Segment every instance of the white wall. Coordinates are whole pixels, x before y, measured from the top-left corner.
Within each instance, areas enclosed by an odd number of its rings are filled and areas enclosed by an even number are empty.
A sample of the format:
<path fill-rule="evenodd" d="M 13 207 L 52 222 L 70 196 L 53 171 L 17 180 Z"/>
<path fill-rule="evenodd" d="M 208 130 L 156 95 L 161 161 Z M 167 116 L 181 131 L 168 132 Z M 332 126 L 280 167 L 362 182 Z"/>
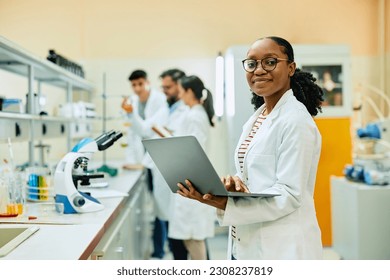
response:
<path fill-rule="evenodd" d="M 273 34 L 285 37 L 295 44 L 347 44 L 351 46 L 352 82 L 366 81 L 378 85 L 378 60 L 375 56 L 378 52 L 378 0 L 331 0 L 327 1 L 291 0 L 280 1 L 250 0 L 237 1 L 233 0 L 219 1 L 194 0 L 138 1 L 119 0 L 115 1 L 69 0 L 65 1 L 39 0 L 0 0 L 0 34 L 13 41 L 25 49 L 44 58 L 51 47 L 60 53 L 84 64 L 88 78 L 96 84 L 94 102 L 101 108 L 98 96 L 102 90 L 102 74 L 107 73 L 107 94 L 117 95 L 128 94 L 130 90 L 127 78 L 133 69 L 142 67 L 149 72 L 151 81 L 155 86 L 159 86 L 158 76 L 162 70 L 173 67 L 180 67 L 188 73 L 199 75 L 214 93 L 214 56 L 219 51 L 225 52 L 230 46 L 241 44 L 249 44 L 258 37 Z M 222 120 L 213 131 L 211 155 L 221 173 L 227 172 L 227 160 L 231 155 L 226 152 L 226 124 Z M 27 80 L 11 78 L 6 74 L 0 72 L 0 94 L 11 97 L 24 95 L 27 90 Z M 54 143 L 51 156 L 54 160 L 66 152 L 63 145 L 57 145 L 54 139 Z M 64 102 L 64 95 L 54 88 L 46 91 L 57 102 Z M 113 98 L 109 101 L 110 115 L 118 115 L 119 100 Z M 118 146 L 114 146 L 108 151 L 113 158 L 121 158 L 122 151 Z M 23 151 L 20 155 L 20 162 L 24 161 L 27 154 Z M 7 153 L 0 142 L 0 155 Z M 386 52 L 389 52 L 389 35 L 386 39 Z M 119 128 L 123 126 L 120 121 L 112 121 Z M 101 131 L 98 122 L 95 127 L 96 133 Z M 388 15 L 385 20 L 387 28 L 390 23 Z M 387 16 L 390 10 L 390 5 L 385 6 Z M 247 16 L 249 11 L 260 16 Z M 386 65 L 390 65 L 387 55 Z M 353 30 L 358 30 L 358 37 Z"/>

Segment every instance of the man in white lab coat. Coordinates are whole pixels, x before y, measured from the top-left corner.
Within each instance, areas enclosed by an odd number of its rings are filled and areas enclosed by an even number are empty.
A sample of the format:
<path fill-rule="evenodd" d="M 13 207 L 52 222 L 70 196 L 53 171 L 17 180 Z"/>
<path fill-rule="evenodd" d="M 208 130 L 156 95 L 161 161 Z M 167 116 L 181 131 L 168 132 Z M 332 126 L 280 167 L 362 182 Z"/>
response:
<path fill-rule="evenodd" d="M 136 113 L 129 116 L 130 126 L 127 132 L 128 134 L 128 147 L 126 153 L 126 158 L 127 164 L 123 166 L 126 169 L 133 169 L 139 167 L 145 159 L 145 151 L 141 141 L 144 136 L 136 125 L 138 123 L 132 119 L 135 116 L 143 120 L 147 120 L 151 121 L 156 114 L 162 107 L 166 107 L 166 102 L 164 94 L 156 90 L 151 88 L 150 83 L 147 77 L 147 73 L 143 70 L 135 70 L 130 74 L 129 79 L 132 89 L 135 95 L 124 99 L 122 103 L 122 108 L 124 104 L 131 108 L 131 111 Z M 126 112 L 130 114 L 130 111 Z"/>
<path fill-rule="evenodd" d="M 141 141 L 144 138 L 149 138 L 149 136 L 139 124 L 143 122 L 149 122 L 153 123 L 160 110 L 166 108 L 166 99 L 163 93 L 151 88 L 145 71 L 141 70 L 134 70 L 129 77 L 130 84 L 135 94 L 132 98 L 125 98 L 122 103 L 122 108 L 126 111 L 130 124 L 128 132 L 127 164 L 123 166 L 125 169 L 146 168 L 147 179 L 149 190 L 153 193 L 153 172 L 152 174 L 150 159 L 146 153 Z"/>

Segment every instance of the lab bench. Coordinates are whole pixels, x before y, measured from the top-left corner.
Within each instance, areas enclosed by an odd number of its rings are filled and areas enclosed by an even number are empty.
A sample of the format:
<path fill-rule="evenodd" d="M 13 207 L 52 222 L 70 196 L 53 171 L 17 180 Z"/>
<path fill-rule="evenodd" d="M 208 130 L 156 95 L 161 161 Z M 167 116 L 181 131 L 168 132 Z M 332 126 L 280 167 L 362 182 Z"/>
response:
<path fill-rule="evenodd" d="M 94 191 L 101 194 L 105 192 L 109 195 L 98 199 L 105 207 L 102 211 L 79 214 L 69 214 L 57 215 L 54 220 L 51 216 L 52 224 L 46 223 L 39 224 L 40 229 L 7 255 L 0 260 L 75 260 L 92 259 L 96 260 L 103 259 L 146 259 L 149 253 L 151 245 L 149 224 L 150 216 L 148 209 L 148 190 L 144 172 L 140 170 L 133 171 L 121 170 L 117 177 L 107 178 L 109 188 Z M 39 223 L 39 218 L 24 224 L 17 223 L 13 224 L 0 223 L 0 227 L 24 227 Z M 93 197 L 94 190 L 90 189 Z M 127 194 L 127 196 L 120 195 Z"/>
<path fill-rule="evenodd" d="M 340 255 L 342 259 L 360 259 L 369 260 L 390 259 L 390 221 L 389 217 L 390 211 L 390 186 L 373 186 L 347 180 L 343 177 L 331 176 L 331 183 L 332 225 L 333 239 L 333 249 Z"/>

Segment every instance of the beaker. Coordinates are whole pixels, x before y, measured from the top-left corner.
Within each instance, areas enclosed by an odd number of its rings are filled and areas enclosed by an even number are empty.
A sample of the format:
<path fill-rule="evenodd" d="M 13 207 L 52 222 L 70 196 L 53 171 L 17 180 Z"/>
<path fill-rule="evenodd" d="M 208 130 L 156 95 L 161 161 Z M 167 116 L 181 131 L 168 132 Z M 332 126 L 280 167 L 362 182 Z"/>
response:
<path fill-rule="evenodd" d="M 20 215 L 23 214 L 25 205 L 26 198 L 25 193 L 25 185 L 26 187 L 25 177 L 24 173 L 20 172 L 14 172 L 16 173 L 9 174 L 8 178 L 6 180 L 8 187 L 8 198 L 9 198 L 6 211 L 7 213 L 12 215 L 16 214 Z"/>

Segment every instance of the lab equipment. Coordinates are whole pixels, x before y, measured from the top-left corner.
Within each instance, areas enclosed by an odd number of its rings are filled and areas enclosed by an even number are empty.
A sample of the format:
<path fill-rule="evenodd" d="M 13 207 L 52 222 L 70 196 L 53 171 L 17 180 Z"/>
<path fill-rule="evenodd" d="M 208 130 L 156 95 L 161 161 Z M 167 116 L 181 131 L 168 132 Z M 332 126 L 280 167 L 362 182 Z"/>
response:
<path fill-rule="evenodd" d="M 352 181 L 361 182 L 371 185 L 385 185 L 390 184 L 390 118 L 386 118 L 375 122 L 368 123 L 365 127 L 359 128 L 356 131 L 356 136 L 362 141 L 366 141 L 365 147 L 369 147 L 369 150 L 364 153 L 355 155 L 354 162 L 353 164 L 347 164 L 344 169 L 344 174 L 346 178 Z M 363 146 L 364 142 L 360 142 L 360 145 Z M 370 142 L 370 146 L 366 144 Z"/>
<path fill-rule="evenodd" d="M 45 167 L 39 167 L 35 166 L 26 168 L 27 194 L 27 200 L 32 201 L 48 201 L 50 197 L 53 197 L 53 191 L 51 179 L 51 173 L 49 169 Z"/>
<path fill-rule="evenodd" d="M 104 209 L 104 207 L 98 200 L 84 192 L 78 191 L 78 182 L 81 181 L 80 185 L 89 186 L 89 179 L 105 177 L 103 174 L 93 173 L 88 173 L 88 162 L 96 151 L 102 151 L 112 146 L 115 141 L 122 137 L 122 132 L 111 130 L 110 132 L 104 133 L 95 139 L 89 138 L 85 138 L 73 147 L 72 151 L 66 154 L 57 165 L 54 176 L 55 197 L 55 201 L 64 204 L 64 214 L 79 213 L 84 213 L 98 211 Z"/>
<path fill-rule="evenodd" d="M 0 97 L 0 111 L 6 112 L 17 113 L 24 113 L 24 109 L 23 107 L 22 100 L 20 99 L 12 98 L 8 99 L 6 98 Z"/>
<path fill-rule="evenodd" d="M 357 100 L 361 103 L 353 108 L 357 115 L 355 129 L 355 141 L 353 159 L 353 164 L 347 164 L 344 168 L 344 174 L 346 178 L 352 181 L 361 182 L 370 185 L 390 185 L 390 99 L 385 92 L 373 86 L 365 84 L 359 84 L 357 94 Z M 387 106 L 386 110 L 379 108 L 373 98 L 371 98 L 371 93 L 380 97 L 382 103 Z M 376 115 L 377 119 L 372 119 L 372 115 L 361 109 L 370 108 Z"/>
<path fill-rule="evenodd" d="M 50 49 L 48 54 L 47 59 L 48 60 L 69 71 L 83 78 L 85 77 L 85 73 L 83 67 L 80 65 L 57 53 L 54 49 Z"/>

